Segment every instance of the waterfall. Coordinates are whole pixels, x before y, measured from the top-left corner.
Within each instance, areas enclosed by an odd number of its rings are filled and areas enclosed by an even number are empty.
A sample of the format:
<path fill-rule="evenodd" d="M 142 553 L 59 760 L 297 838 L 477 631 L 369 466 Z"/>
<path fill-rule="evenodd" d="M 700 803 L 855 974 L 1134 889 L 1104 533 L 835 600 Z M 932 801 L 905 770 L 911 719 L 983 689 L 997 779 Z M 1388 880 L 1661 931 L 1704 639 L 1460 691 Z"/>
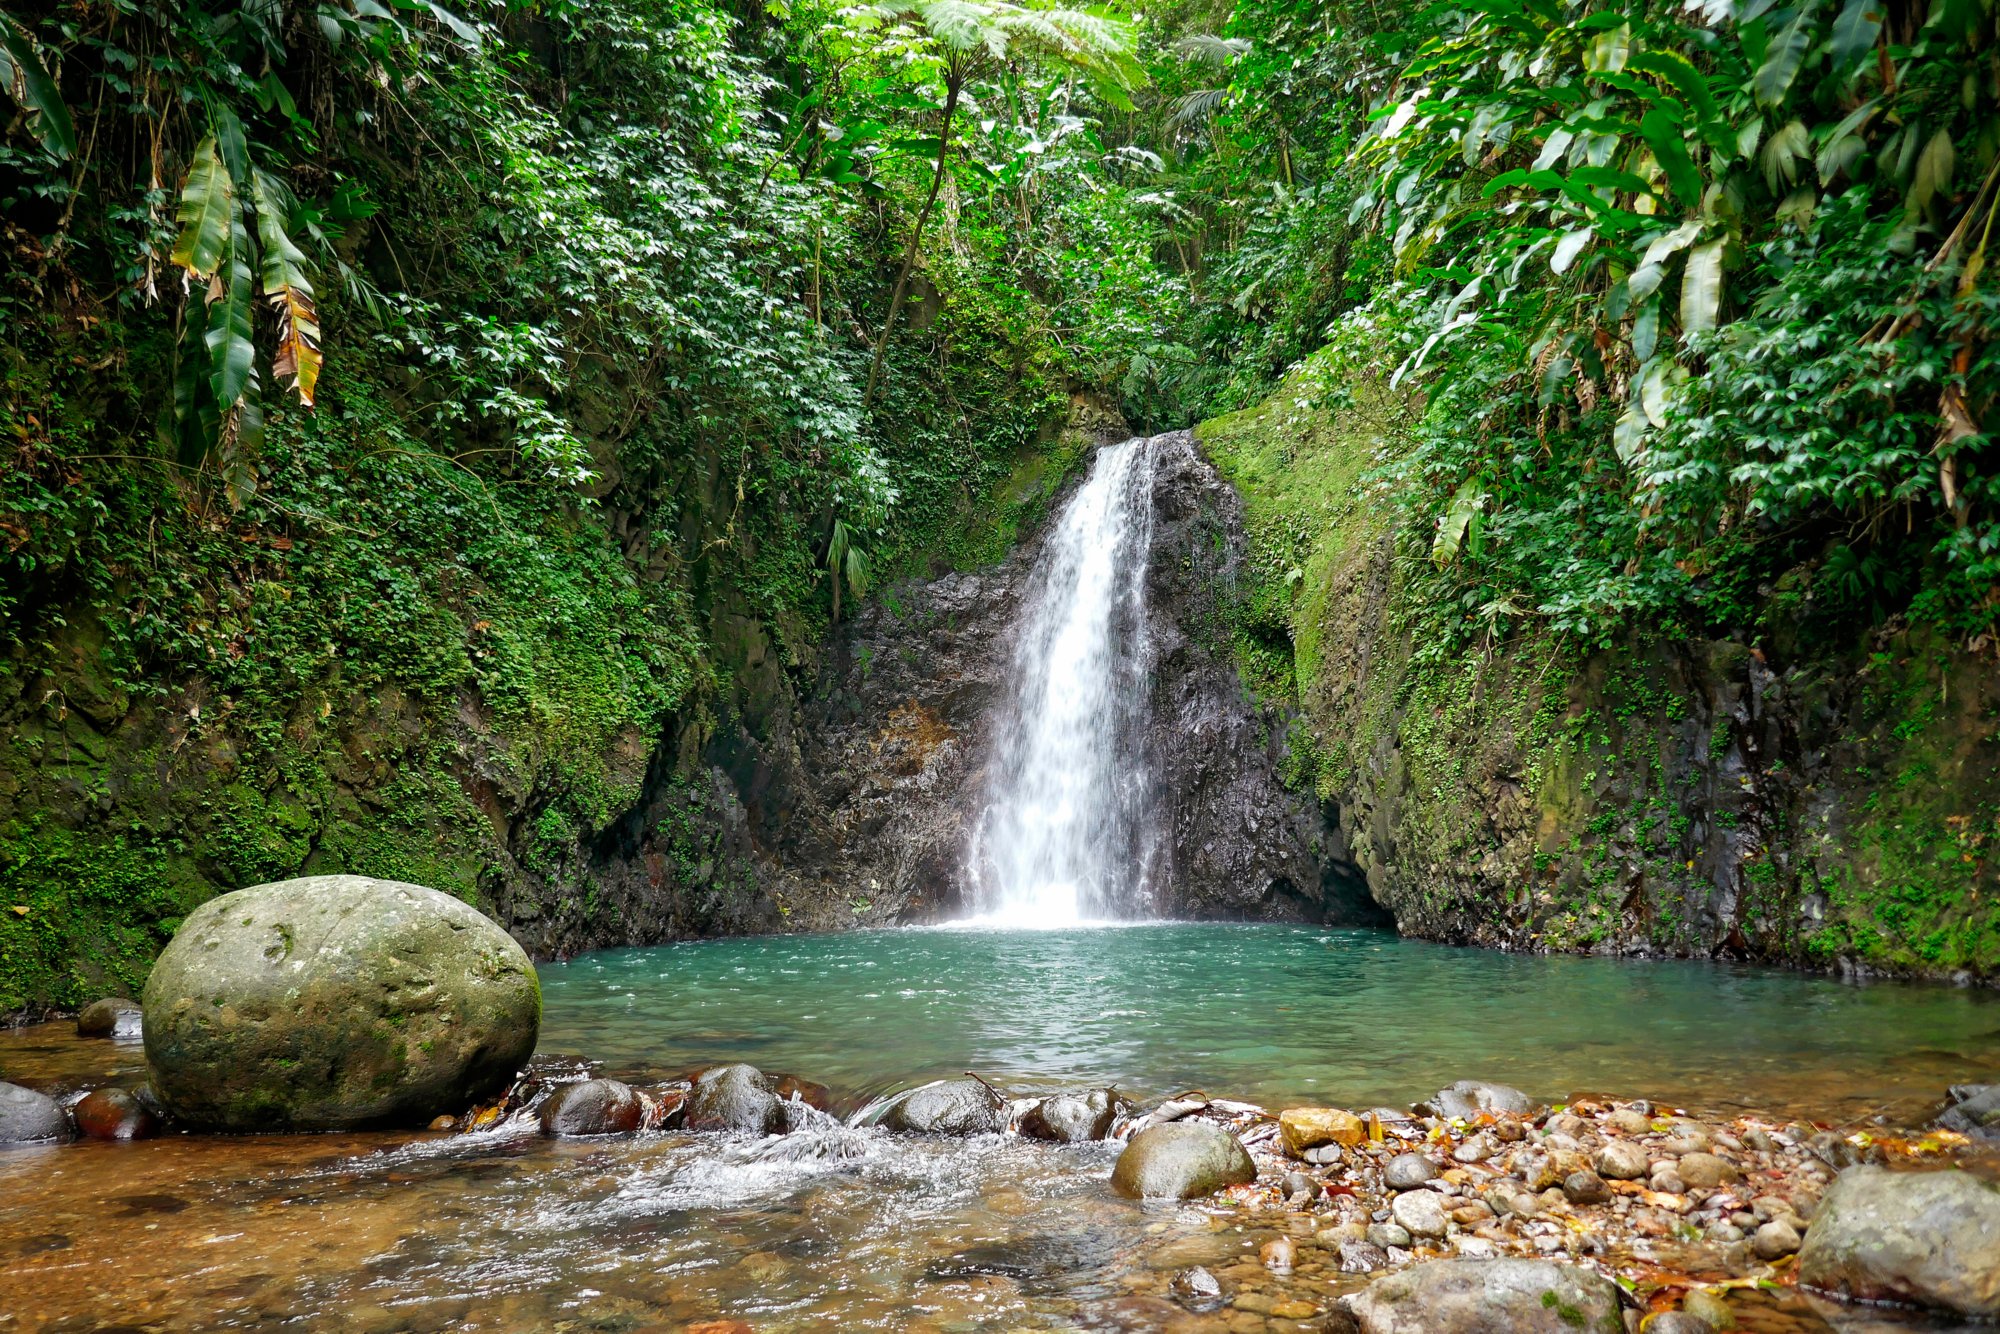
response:
<path fill-rule="evenodd" d="M 1086 481 L 1068 500 L 1045 542 L 1028 589 L 1013 655 L 1013 693 L 997 722 L 986 800 L 968 848 L 966 877 L 977 919 L 1005 925 L 1046 927 L 1149 914 L 1152 849 L 1143 730 L 1147 681 L 1145 581 L 1152 526 L 1153 441 L 1141 438 L 1099 448 Z"/>

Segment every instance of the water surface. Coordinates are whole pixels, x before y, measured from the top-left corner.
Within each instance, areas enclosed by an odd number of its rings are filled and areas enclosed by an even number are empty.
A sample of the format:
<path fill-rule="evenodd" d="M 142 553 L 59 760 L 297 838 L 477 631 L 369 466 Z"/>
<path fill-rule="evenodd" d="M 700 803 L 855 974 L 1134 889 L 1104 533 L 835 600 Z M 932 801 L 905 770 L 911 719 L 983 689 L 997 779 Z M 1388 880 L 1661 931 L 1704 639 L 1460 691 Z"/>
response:
<path fill-rule="evenodd" d="M 1883 1111 L 1918 1117 L 1948 1084 L 1990 1074 L 2000 1055 L 2000 997 L 1986 990 L 1881 983 L 1861 985 L 1740 965 L 1507 954 L 1406 940 L 1387 933 L 1269 925 L 1151 924 L 1076 930 L 911 929 L 713 941 L 593 954 L 542 969 L 546 1011 L 542 1050 L 591 1056 L 617 1066 L 674 1068 L 736 1059 L 801 1074 L 853 1095 L 969 1069 L 998 1080 L 1062 1084 L 1109 1082 L 1139 1097 L 1195 1088 L 1267 1103 L 1314 1100 L 1354 1106 L 1408 1103 L 1462 1077 L 1501 1080 L 1553 1101 L 1583 1089 L 1654 1098 L 1706 1111 L 1749 1109 L 1835 1121 Z"/>

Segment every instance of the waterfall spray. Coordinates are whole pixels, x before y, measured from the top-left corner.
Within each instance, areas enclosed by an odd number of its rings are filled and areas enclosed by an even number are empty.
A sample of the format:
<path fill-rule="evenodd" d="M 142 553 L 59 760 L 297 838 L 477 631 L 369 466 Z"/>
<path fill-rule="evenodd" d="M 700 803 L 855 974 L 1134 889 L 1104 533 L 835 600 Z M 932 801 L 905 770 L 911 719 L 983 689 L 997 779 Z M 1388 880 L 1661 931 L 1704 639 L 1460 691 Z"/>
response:
<path fill-rule="evenodd" d="M 1055 926 L 1149 915 L 1152 853 L 1143 729 L 1147 683 L 1145 581 L 1152 526 L 1152 441 L 1142 438 L 1100 448 L 1085 484 L 1066 502 L 1036 566 L 1013 656 L 1014 692 L 998 724 L 987 801 L 969 847 L 966 875 L 979 919 L 1014 926 Z"/>

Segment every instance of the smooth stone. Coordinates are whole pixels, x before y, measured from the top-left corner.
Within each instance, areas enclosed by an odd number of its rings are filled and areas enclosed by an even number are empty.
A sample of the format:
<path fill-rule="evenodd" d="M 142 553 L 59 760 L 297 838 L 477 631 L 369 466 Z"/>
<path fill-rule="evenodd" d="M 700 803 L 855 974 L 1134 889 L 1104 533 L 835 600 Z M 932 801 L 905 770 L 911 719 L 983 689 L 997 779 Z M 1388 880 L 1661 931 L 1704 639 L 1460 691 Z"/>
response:
<path fill-rule="evenodd" d="M 1259 1250 L 1259 1259 L 1264 1266 L 1272 1270 L 1288 1272 L 1295 1267 L 1297 1260 L 1297 1243 L 1289 1236 L 1282 1236 L 1265 1243 Z"/>
<path fill-rule="evenodd" d="M 773 1081 L 753 1066 L 737 1063 L 706 1069 L 697 1077 L 687 1099 L 683 1125 L 689 1131 L 740 1131 L 761 1134 L 777 1133 L 784 1127 L 784 1114 L 774 1090 Z"/>
<path fill-rule="evenodd" d="M 69 1121 L 62 1107 L 51 1098 L 39 1092 L 12 1083 L 0 1082 L 0 1145 L 69 1140 L 72 1135 Z"/>
<path fill-rule="evenodd" d="M 1438 1177 L 1441 1168 L 1431 1159 L 1416 1152 L 1405 1152 L 1393 1157 L 1384 1168 L 1383 1177 L 1385 1185 L 1390 1189 L 1399 1191 L 1415 1189 Z"/>
<path fill-rule="evenodd" d="M 1562 1183 L 1563 1194 L 1573 1204 L 1591 1205 L 1604 1203 L 1610 1199 L 1611 1193 L 1605 1181 L 1594 1171 L 1578 1171 L 1570 1174 Z"/>
<path fill-rule="evenodd" d="M 1419 1107 L 1429 1107 L 1432 1114 L 1448 1119 L 1470 1119 L 1484 1113 L 1497 1115 L 1510 1114 L 1524 1114 L 1532 1110 L 1533 1104 L 1526 1094 L 1512 1087 L 1472 1080 L 1454 1082 Z"/>
<path fill-rule="evenodd" d="M 1216 1310 L 1224 1303 L 1221 1283 L 1205 1267 L 1197 1266 L 1178 1272 L 1170 1282 L 1169 1289 L 1173 1296 L 1184 1305 L 1198 1313 Z"/>
<path fill-rule="evenodd" d="M 1343 1299 L 1343 1305 L 1356 1320 L 1361 1334 L 1480 1334 L 1503 1329 L 1515 1334 L 1578 1334 L 1582 1331 L 1624 1334 L 1617 1286 L 1591 1270 L 1550 1260 L 1508 1259 L 1448 1259 L 1422 1263 L 1375 1280 L 1364 1291 Z"/>
<path fill-rule="evenodd" d="M 1981 1139 L 2000 1139 L 2000 1084 L 1957 1085 L 1949 1090 L 1950 1104 L 1935 1122 L 1938 1127 Z"/>
<path fill-rule="evenodd" d="M 144 1039 L 153 1088 L 172 1118 L 195 1128 L 226 1131 L 333 1130 L 427 1124 L 440 1113 L 460 1110 L 504 1090 L 533 1053 L 540 1022 L 540 986 L 526 954 L 499 926 L 457 898 L 421 886 L 360 876 L 329 874 L 257 886 L 213 898 L 190 914 L 155 964 L 144 991 Z"/>
<path fill-rule="evenodd" d="M 1893 1172 L 1874 1166 L 1859 1166 L 1842 1173 L 1821 1201 L 1800 1250 L 1798 1273 L 1801 1284 L 1853 1299 L 1904 1301 L 1982 1318 L 2000 1317 L 2000 1189 L 1961 1170 Z"/>
<path fill-rule="evenodd" d="M 1600 1176 L 1609 1180 L 1635 1180 L 1648 1176 L 1651 1167 L 1650 1158 L 1639 1145 L 1626 1141 L 1615 1141 L 1602 1147 L 1593 1158 L 1593 1167 Z"/>
<path fill-rule="evenodd" d="M 154 1137 L 160 1130 L 159 1120 L 138 1096 L 123 1088 L 107 1087 L 90 1092 L 71 1109 L 79 1131 L 88 1138 L 112 1141 L 129 1141 Z"/>
<path fill-rule="evenodd" d="M 1706 1321 L 1684 1311 L 1657 1313 L 1644 1318 L 1640 1326 L 1641 1334 L 1714 1334 L 1714 1327 Z"/>
<path fill-rule="evenodd" d="M 1201 1121 L 1179 1121 L 1151 1127 L 1134 1136 L 1117 1159 L 1111 1180 L 1114 1191 L 1129 1198 L 1194 1198 L 1208 1195 L 1227 1186 L 1250 1183 L 1256 1179 L 1256 1167 L 1238 1137 L 1217 1126 Z"/>
<path fill-rule="evenodd" d="M 1318 1180 L 1306 1173 L 1299 1171 L 1287 1172 L 1283 1180 L 1283 1188 L 1287 1197 L 1302 1197 L 1308 1201 L 1318 1198 L 1322 1189 Z"/>
<path fill-rule="evenodd" d="M 142 1008 L 138 1003 L 126 998 L 108 997 L 93 1001 L 79 1012 L 76 1022 L 76 1031 L 80 1036 L 96 1038 L 112 1038 L 122 1040 L 139 1040 L 143 1035 Z"/>
<path fill-rule="evenodd" d="M 1735 1328 L 1737 1322 L 1733 1312 L 1726 1300 L 1720 1294 L 1701 1288 L 1692 1288 L 1683 1299 L 1682 1310 L 1686 1314 L 1700 1321 L 1714 1329 L 1723 1330 Z"/>
<path fill-rule="evenodd" d="M 1061 1143 L 1078 1143 L 1098 1141 L 1107 1137 L 1119 1110 L 1117 1095 L 1110 1090 L 1093 1090 L 1085 1094 L 1063 1093 L 1044 1098 L 1023 1116 L 1020 1125 L 1020 1133 L 1030 1138 Z"/>
<path fill-rule="evenodd" d="M 1421 1189 L 1399 1193 L 1390 1204 L 1393 1220 L 1413 1236 L 1422 1237 L 1441 1237 L 1447 1232 L 1449 1221 L 1442 1197 L 1430 1190 Z"/>
<path fill-rule="evenodd" d="M 975 1079 L 940 1081 L 919 1087 L 900 1097 L 886 1109 L 879 1123 L 889 1130 L 956 1136 L 998 1132 L 1004 1128 L 1005 1107 L 992 1091 Z"/>
<path fill-rule="evenodd" d="M 1408 1231 L 1399 1225 L 1392 1223 L 1371 1224 L 1367 1229 L 1365 1236 L 1366 1241 L 1385 1250 L 1396 1248 L 1407 1249 L 1412 1243 L 1412 1238 Z"/>
<path fill-rule="evenodd" d="M 1281 1110 L 1278 1120 L 1281 1136 L 1286 1152 L 1294 1157 L 1302 1157 L 1307 1150 L 1331 1143 L 1346 1147 L 1358 1145 L 1367 1137 L 1366 1125 L 1359 1116 L 1341 1109 L 1320 1107 L 1300 1107 Z"/>
<path fill-rule="evenodd" d="M 1342 1273 L 1369 1273 L 1386 1266 L 1389 1258 L 1386 1249 L 1369 1241 L 1348 1240 L 1341 1243 L 1338 1248 L 1339 1268 Z"/>
<path fill-rule="evenodd" d="M 1752 1236 L 1752 1249 L 1759 1257 L 1768 1261 L 1774 1261 L 1798 1251 L 1801 1245 L 1801 1239 L 1795 1228 L 1788 1222 L 1774 1219 L 1757 1227 Z"/>
<path fill-rule="evenodd" d="M 1651 1122 L 1646 1116 L 1634 1110 L 1628 1109 L 1620 1109 L 1607 1114 L 1603 1119 L 1604 1125 L 1623 1134 L 1634 1136 L 1646 1134 L 1651 1130 Z"/>
<path fill-rule="evenodd" d="M 563 1085 L 557 1088 L 541 1106 L 539 1118 L 542 1134 L 553 1137 L 583 1137 L 636 1133 L 644 1121 L 644 1106 L 638 1094 L 623 1082 L 605 1079 L 593 1079 Z"/>
<path fill-rule="evenodd" d="M 1742 1177 L 1739 1169 L 1725 1159 L 1706 1152 L 1684 1154 L 1675 1165 L 1675 1172 L 1688 1188 L 1711 1189 L 1736 1182 Z"/>

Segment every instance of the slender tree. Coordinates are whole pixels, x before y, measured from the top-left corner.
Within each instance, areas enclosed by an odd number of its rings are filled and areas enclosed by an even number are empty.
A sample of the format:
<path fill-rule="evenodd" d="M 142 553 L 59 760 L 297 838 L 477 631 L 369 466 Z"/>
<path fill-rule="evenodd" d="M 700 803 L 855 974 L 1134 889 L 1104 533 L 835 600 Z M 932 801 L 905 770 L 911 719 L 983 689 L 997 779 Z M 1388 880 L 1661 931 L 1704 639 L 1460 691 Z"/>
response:
<path fill-rule="evenodd" d="M 866 8 L 864 14 L 899 31 L 934 62 L 945 93 L 931 182 L 914 222 L 893 289 L 890 306 L 876 340 L 864 401 L 873 402 L 890 338 L 907 293 L 910 276 L 948 166 L 953 122 L 967 84 L 1014 62 L 1075 70 L 1093 81 L 1102 95 L 1123 106 L 1128 92 L 1144 82 L 1144 72 L 1133 53 L 1132 35 L 1126 24 L 1081 10 L 1027 6 L 1000 0 L 895 0 Z"/>

